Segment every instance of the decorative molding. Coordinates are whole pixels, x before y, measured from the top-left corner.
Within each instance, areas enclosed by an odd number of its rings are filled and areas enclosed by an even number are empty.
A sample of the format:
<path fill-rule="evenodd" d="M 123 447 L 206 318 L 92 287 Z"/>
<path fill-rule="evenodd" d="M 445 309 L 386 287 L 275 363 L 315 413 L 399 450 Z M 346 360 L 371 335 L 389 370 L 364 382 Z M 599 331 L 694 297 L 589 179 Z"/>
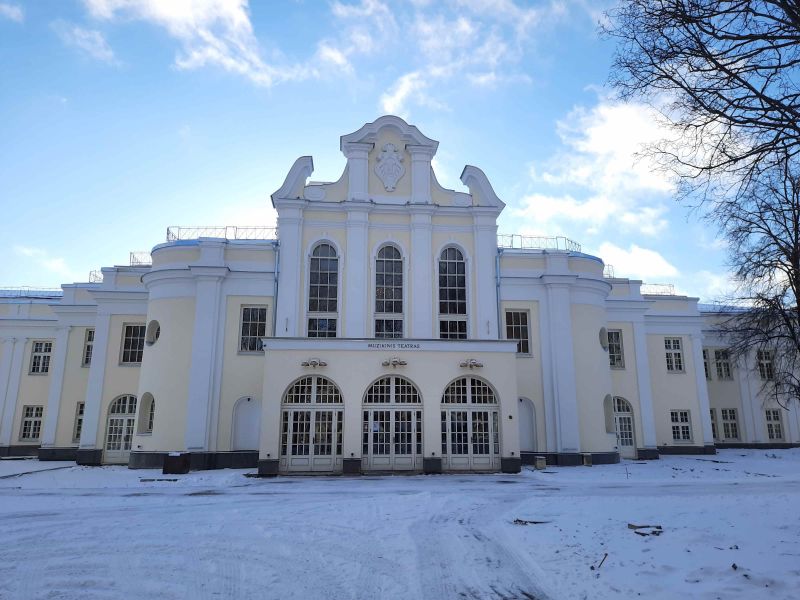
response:
<path fill-rule="evenodd" d="M 484 364 L 480 362 L 473 358 L 470 358 L 460 363 L 459 366 L 463 368 L 475 369 L 476 368 L 482 368 Z"/>
<path fill-rule="evenodd" d="M 397 368 L 399 366 L 406 366 L 407 362 L 395 356 L 390 359 L 385 360 L 381 363 L 383 367 L 390 366 L 393 368 Z"/>
<path fill-rule="evenodd" d="M 377 163 L 374 170 L 384 185 L 386 191 L 393 192 L 399 179 L 405 174 L 405 168 L 402 164 L 404 159 L 393 143 L 386 143 L 377 158 Z"/>
<path fill-rule="evenodd" d="M 301 366 L 314 368 L 327 366 L 327 362 L 324 361 L 318 358 L 309 358 L 309 359 L 301 362 Z"/>

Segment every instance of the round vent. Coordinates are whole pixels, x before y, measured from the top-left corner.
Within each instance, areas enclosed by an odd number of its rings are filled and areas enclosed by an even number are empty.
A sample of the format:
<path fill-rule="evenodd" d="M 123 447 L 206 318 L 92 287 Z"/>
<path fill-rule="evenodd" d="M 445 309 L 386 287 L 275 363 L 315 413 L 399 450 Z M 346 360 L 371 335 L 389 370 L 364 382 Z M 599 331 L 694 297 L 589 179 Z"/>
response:
<path fill-rule="evenodd" d="M 605 351 L 609 350 L 608 349 L 608 333 L 606 327 L 601 327 L 599 331 L 599 340 L 600 344 Z"/>

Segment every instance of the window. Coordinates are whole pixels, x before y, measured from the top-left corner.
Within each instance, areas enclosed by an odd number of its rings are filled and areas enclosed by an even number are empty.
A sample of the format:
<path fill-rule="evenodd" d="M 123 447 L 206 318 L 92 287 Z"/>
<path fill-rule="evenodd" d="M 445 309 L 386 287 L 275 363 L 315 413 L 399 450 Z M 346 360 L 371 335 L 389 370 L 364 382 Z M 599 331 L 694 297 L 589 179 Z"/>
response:
<path fill-rule="evenodd" d="M 31 361 L 29 374 L 47 374 L 49 371 L 52 349 L 52 342 L 46 341 L 34 341 L 32 345 Z"/>
<path fill-rule="evenodd" d="M 726 350 L 715 350 L 714 354 L 715 356 L 715 362 L 717 378 L 723 380 L 732 380 L 732 373 L 729 352 Z"/>
<path fill-rule="evenodd" d="M 74 423 L 73 434 L 73 443 L 79 443 L 82 429 L 83 419 L 85 407 L 85 402 L 79 402 L 76 407 L 75 419 Z"/>
<path fill-rule="evenodd" d="M 314 247 L 310 261 L 309 277 L 308 322 L 307 337 L 336 337 L 338 302 L 338 257 L 335 249 L 330 244 L 322 243 Z"/>
<path fill-rule="evenodd" d="M 709 367 L 709 352 L 707 349 L 703 349 L 702 352 L 704 368 L 705 377 L 707 380 L 711 380 L 710 372 Z M 712 412 L 713 415 L 713 409 Z"/>
<path fill-rule="evenodd" d="M 710 417 L 712 432 L 712 436 L 715 440 L 719 438 L 718 433 L 716 417 L 716 411 L 713 407 L 710 410 Z"/>
<path fill-rule="evenodd" d="M 666 363 L 667 371 L 676 373 L 684 371 L 683 359 L 682 354 L 681 338 L 665 338 L 664 343 L 665 347 Z"/>
<path fill-rule="evenodd" d="M 92 357 L 93 347 L 94 342 L 95 330 L 91 328 L 87 328 L 85 333 L 84 348 L 83 346 L 82 361 L 81 366 L 86 367 L 90 366 Z"/>
<path fill-rule="evenodd" d="M 20 441 L 37 441 L 40 437 L 43 413 L 43 406 L 23 406 L 23 416 L 20 433 Z"/>
<path fill-rule="evenodd" d="M 440 339 L 467 339 L 467 327 L 466 316 L 467 312 L 466 297 L 466 264 L 461 251 L 453 247 L 447 247 L 441 253 L 439 263 L 439 335 Z"/>
<path fill-rule="evenodd" d="M 609 361 L 611 369 L 624 369 L 624 358 L 622 336 L 622 330 L 608 330 L 607 334 L 608 340 L 608 345 Z"/>
<path fill-rule="evenodd" d="M 723 439 L 738 439 L 739 437 L 736 409 L 731 408 L 727 409 L 722 408 L 721 411 L 721 418 L 723 429 Z"/>
<path fill-rule="evenodd" d="M 778 441 L 783 440 L 781 414 L 779 409 L 767 409 L 765 412 L 768 436 L 769 440 Z"/>
<path fill-rule="evenodd" d="M 523 310 L 508 310 L 505 312 L 506 322 L 506 338 L 510 340 L 517 340 L 517 354 L 530 355 L 530 340 L 528 324 L 528 312 Z"/>
<path fill-rule="evenodd" d="M 239 348 L 239 352 L 261 352 L 263 348 L 262 338 L 266 336 L 267 306 L 242 306 L 241 313 L 240 343 Z"/>
<path fill-rule="evenodd" d="M 686 410 L 670 410 L 672 437 L 674 442 L 684 443 L 692 441 L 690 415 L 690 411 Z"/>
<path fill-rule="evenodd" d="M 160 336 L 160 323 L 156 320 L 152 320 L 148 323 L 146 331 L 145 341 L 148 346 L 150 346 L 156 343 Z"/>
<path fill-rule="evenodd" d="M 121 364 L 141 364 L 145 338 L 145 324 L 125 324 L 123 328 L 123 342 L 121 360 Z"/>
<path fill-rule="evenodd" d="M 138 434 L 151 434 L 153 430 L 155 407 L 155 401 L 153 396 L 150 392 L 146 392 L 142 395 L 141 400 L 138 429 Z"/>
<path fill-rule="evenodd" d="M 761 380 L 770 380 L 774 379 L 773 357 L 771 351 L 765 350 L 759 350 L 757 353 L 758 367 Z"/>
<path fill-rule="evenodd" d="M 402 257 L 398 249 L 393 246 L 385 246 L 380 249 L 376 260 L 375 279 L 375 338 L 403 338 L 403 264 Z"/>

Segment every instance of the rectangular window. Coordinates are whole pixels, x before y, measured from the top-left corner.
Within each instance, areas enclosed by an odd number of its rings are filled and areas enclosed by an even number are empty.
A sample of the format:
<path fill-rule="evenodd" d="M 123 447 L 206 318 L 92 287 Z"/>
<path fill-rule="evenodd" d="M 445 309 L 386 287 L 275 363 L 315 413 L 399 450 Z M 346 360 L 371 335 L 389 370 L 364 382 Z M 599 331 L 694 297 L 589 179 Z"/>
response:
<path fill-rule="evenodd" d="M 665 338 L 664 342 L 667 372 L 680 373 L 684 371 L 684 366 L 683 362 L 681 338 Z"/>
<path fill-rule="evenodd" d="M 707 380 L 711 380 L 711 377 L 709 367 L 709 353 L 708 349 L 703 349 L 702 352 L 704 368 L 705 377 Z M 713 408 L 712 413 L 713 415 Z"/>
<path fill-rule="evenodd" d="M 611 369 L 624 369 L 624 359 L 622 335 L 622 330 L 608 330 L 607 335 L 608 345 L 609 361 Z"/>
<path fill-rule="evenodd" d="M 52 342 L 46 341 L 34 341 L 32 344 L 31 360 L 29 374 L 47 374 L 49 371 L 52 349 Z"/>
<path fill-rule="evenodd" d="M 92 357 L 95 329 L 87 328 L 85 333 L 85 337 L 82 358 L 81 366 L 86 367 L 90 366 Z"/>
<path fill-rule="evenodd" d="M 710 410 L 710 416 L 712 432 L 712 436 L 715 440 L 719 438 L 718 433 L 716 415 L 716 411 L 713 407 Z"/>
<path fill-rule="evenodd" d="M 670 410 L 672 437 L 674 442 L 683 443 L 690 443 L 692 439 L 690 416 L 690 411 L 686 410 Z"/>
<path fill-rule="evenodd" d="M 717 378 L 723 380 L 732 380 L 732 373 L 729 352 L 726 350 L 715 350 L 714 354 L 715 356 L 715 362 Z"/>
<path fill-rule="evenodd" d="M 757 353 L 758 366 L 760 378 L 763 380 L 770 380 L 774 379 L 773 357 L 771 351 L 765 350 L 759 350 Z"/>
<path fill-rule="evenodd" d="M 40 438 L 43 412 L 43 406 L 23 406 L 23 416 L 20 433 L 20 441 L 35 441 Z"/>
<path fill-rule="evenodd" d="M 83 420 L 85 405 L 84 401 L 77 404 L 76 410 L 74 426 L 73 433 L 73 443 L 79 443 L 82 429 Z"/>
<path fill-rule="evenodd" d="M 264 349 L 262 339 L 266 336 L 267 306 L 241 306 L 241 320 L 239 352 L 260 352 Z"/>
<path fill-rule="evenodd" d="M 465 320 L 459 320 L 441 319 L 439 323 L 439 328 L 440 330 L 439 335 L 440 339 L 467 339 L 467 325 Z"/>
<path fill-rule="evenodd" d="M 769 439 L 775 441 L 783 441 L 782 426 L 782 421 L 780 409 L 768 409 L 765 411 L 767 430 Z"/>
<path fill-rule="evenodd" d="M 125 324 L 123 327 L 123 340 L 121 356 L 121 364 L 141 364 L 144 345 L 145 331 L 146 328 L 144 324 Z"/>
<path fill-rule="evenodd" d="M 403 338 L 403 319 L 386 319 L 380 318 L 375 320 L 375 338 Z"/>
<path fill-rule="evenodd" d="M 319 318 L 308 318 L 308 337 L 315 338 L 324 338 L 328 337 L 332 338 L 336 338 L 337 319 Z"/>
<path fill-rule="evenodd" d="M 736 409 L 730 408 L 726 409 L 722 408 L 721 411 L 721 418 L 723 429 L 723 438 L 737 440 L 739 437 Z"/>
<path fill-rule="evenodd" d="M 530 339 L 528 323 L 528 312 L 523 310 L 508 310 L 505 312 L 506 322 L 506 338 L 510 340 L 517 340 L 517 354 L 530 355 Z"/>

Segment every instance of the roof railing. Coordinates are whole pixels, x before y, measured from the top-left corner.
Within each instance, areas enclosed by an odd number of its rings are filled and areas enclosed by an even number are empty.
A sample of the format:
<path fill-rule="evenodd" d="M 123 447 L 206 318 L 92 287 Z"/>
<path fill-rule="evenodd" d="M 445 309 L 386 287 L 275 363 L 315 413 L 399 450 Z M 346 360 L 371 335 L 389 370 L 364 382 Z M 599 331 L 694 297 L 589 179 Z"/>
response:
<path fill-rule="evenodd" d="M 509 249 L 556 250 L 574 252 L 581 252 L 581 245 L 578 243 L 564 236 L 532 236 L 516 234 L 498 234 L 497 241 L 499 248 Z"/>
<path fill-rule="evenodd" d="M 603 274 L 604 278 L 613 279 L 615 278 L 615 275 L 614 266 L 610 264 L 605 264 Z"/>
<path fill-rule="evenodd" d="M 675 288 L 673 284 L 650 283 L 640 285 L 640 293 L 643 295 L 651 295 L 674 296 L 675 295 Z"/>
<path fill-rule="evenodd" d="M 152 264 L 152 260 L 151 255 L 149 251 L 138 251 L 134 252 L 129 252 L 129 266 L 149 266 Z"/>
<path fill-rule="evenodd" d="M 103 283 L 103 275 L 101 270 L 92 270 L 89 274 L 88 283 Z"/>
<path fill-rule="evenodd" d="M 167 242 L 205 238 L 216 238 L 230 240 L 278 240 L 278 232 L 277 227 L 231 226 L 168 226 L 166 237 Z"/>
<path fill-rule="evenodd" d="M 63 295 L 63 291 L 59 288 L 45 288 L 25 286 L 0 286 L 0 297 L 21 297 L 46 298 L 59 297 Z"/>

